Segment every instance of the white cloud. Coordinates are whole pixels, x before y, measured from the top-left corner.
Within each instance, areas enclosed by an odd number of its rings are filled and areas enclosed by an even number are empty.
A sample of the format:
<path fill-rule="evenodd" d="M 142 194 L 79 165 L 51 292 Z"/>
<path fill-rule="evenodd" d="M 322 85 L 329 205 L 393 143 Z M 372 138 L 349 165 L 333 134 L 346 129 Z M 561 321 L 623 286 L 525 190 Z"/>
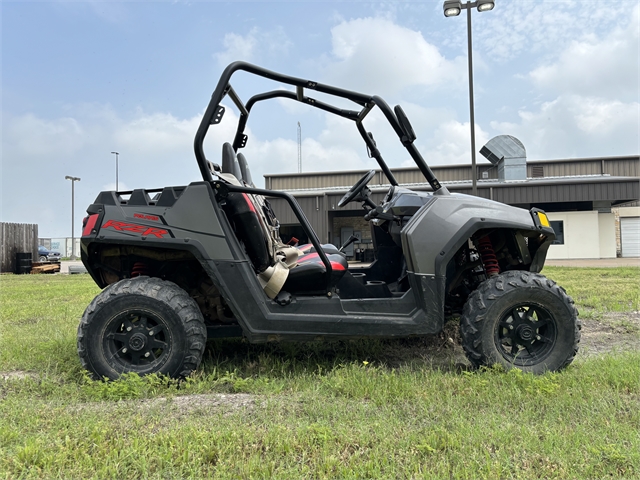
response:
<path fill-rule="evenodd" d="M 131 19 L 131 15 L 129 7 L 125 2 L 110 2 L 102 0 L 58 0 L 54 2 L 50 2 L 54 8 L 64 10 L 64 15 L 75 14 L 89 10 L 96 16 L 106 22 L 113 24 L 122 24 Z"/>
<path fill-rule="evenodd" d="M 625 0 L 598 2 L 589 2 L 573 0 L 559 1 L 514 1 L 497 3 L 495 9 L 488 13 L 474 15 L 474 38 L 479 47 L 486 52 L 488 57 L 503 62 L 522 54 L 539 53 L 554 55 L 561 51 L 573 41 L 583 41 L 586 36 L 606 31 L 633 21 L 634 10 L 637 10 L 637 0 Z M 467 36 L 458 35 L 454 37 L 459 42 Z M 463 24 L 457 27 L 463 29 Z"/>
<path fill-rule="evenodd" d="M 616 100 L 612 101 L 608 101 L 591 97 L 591 98 L 580 98 L 581 109 L 576 109 L 575 113 L 576 125 L 583 133 L 590 135 L 594 135 L 598 137 L 605 138 L 619 129 L 624 129 L 626 125 L 631 126 L 636 125 L 636 139 L 639 125 L 640 108 L 640 104 L 636 102 L 626 104 Z"/>
<path fill-rule="evenodd" d="M 421 33 L 396 24 L 385 18 L 376 17 L 343 21 L 332 29 L 332 57 L 326 60 L 325 73 L 336 84 L 372 94 L 389 95 L 395 94 L 408 87 L 419 86 L 431 88 L 441 85 L 465 81 L 464 59 L 460 58 L 453 61 L 446 60 L 439 52 L 437 48 L 425 40 Z"/>
<path fill-rule="evenodd" d="M 639 47 L 640 7 L 636 6 L 632 15 L 632 20 L 626 28 L 616 28 L 603 40 L 593 34 L 581 40 L 574 40 L 567 48 L 562 50 L 558 60 L 553 63 L 538 67 L 529 74 L 535 86 L 547 91 L 611 98 L 638 99 L 639 65 L 640 51 Z"/>
<path fill-rule="evenodd" d="M 359 136 L 354 126 L 350 125 L 353 130 L 353 138 L 333 137 L 334 129 L 323 131 L 318 138 L 308 137 L 302 139 L 302 167 L 304 172 L 357 169 L 368 168 L 376 165 L 366 157 L 364 144 L 361 140 L 359 145 L 354 146 L 354 141 Z M 279 138 L 265 141 L 253 137 L 250 143 L 243 150 L 251 167 L 253 179 L 256 184 L 262 184 L 262 176 L 265 174 L 297 172 L 298 156 L 298 146 L 296 140 Z"/>
<path fill-rule="evenodd" d="M 40 156 L 47 156 L 54 152 L 60 155 L 68 155 L 76 152 L 83 146 L 85 139 L 85 133 L 77 121 L 73 118 L 65 117 L 52 121 L 39 118 L 32 114 L 27 114 L 17 118 L 8 125 L 8 129 L 3 142 L 8 142 L 29 155 Z"/>
<path fill-rule="evenodd" d="M 225 50 L 216 54 L 217 59 L 220 66 L 224 66 L 233 61 L 239 60 L 250 61 L 253 59 L 254 52 L 257 42 L 255 35 L 257 33 L 257 29 L 253 28 L 245 37 L 234 33 L 229 33 L 225 35 L 223 42 Z"/>
<path fill-rule="evenodd" d="M 454 120 L 450 120 L 444 122 L 436 128 L 432 136 L 424 142 L 424 147 L 420 148 L 426 161 L 430 165 L 461 164 L 469 164 L 471 160 L 470 127 L 470 123 L 466 122 L 462 123 Z M 489 135 L 477 124 L 475 125 L 476 147 L 476 158 L 477 162 L 481 162 L 485 159 L 477 153 L 482 146 L 489 140 Z M 404 166 L 415 166 L 413 160 L 407 160 Z"/>
<path fill-rule="evenodd" d="M 492 128 L 502 134 L 510 134 L 519 138 L 527 148 L 530 159 L 623 155 L 637 153 L 639 148 L 638 135 L 640 128 L 640 104 L 636 102 L 627 103 L 595 97 L 585 97 L 577 95 L 563 95 L 554 100 L 543 103 L 538 111 L 523 110 L 519 112 L 520 123 L 498 122 L 491 122 Z"/>
<path fill-rule="evenodd" d="M 173 115 L 165 113 L 145 114 L 140 111 L 135 118 L 118 126 L 113 133 L 114 140 L 120 149 L 127 151 L 134 152 L 139 155 L 149 155 L 158 154 L 185 149 L 192 138 L 200 122 L 200 117 L 196 116 L 189 119 L 177 119 Z"/>
<path fill-rule="evenodd" d="M 235 33 L 227 33 L 224 37 L 223 43 L 225 50 L 214 54 L 220 67 L 224 67 L 228 64 L 234 61 L 244 61 L 253 62 L 259 57 L 263 63 L 265 57 L 286 56 L 292 44 L 282 27 L 278 27 L 268 31 L 254 27 L 245 36 Z"/>

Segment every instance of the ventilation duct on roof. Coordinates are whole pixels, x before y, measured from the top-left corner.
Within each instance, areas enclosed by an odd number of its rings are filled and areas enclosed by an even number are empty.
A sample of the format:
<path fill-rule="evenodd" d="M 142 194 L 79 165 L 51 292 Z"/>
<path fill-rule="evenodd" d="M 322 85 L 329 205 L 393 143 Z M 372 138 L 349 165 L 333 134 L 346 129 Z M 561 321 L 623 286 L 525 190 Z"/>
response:
<path fill-rule="evenodd" d="M 498 177 L 500 181 L 521 180 L 527 180 L 526 152 L 524 146 L 517 138 L 509 135 L 501 135 L 493 138 L 481 148 L 480 153 L 492 163 L 498 167 Z"/>

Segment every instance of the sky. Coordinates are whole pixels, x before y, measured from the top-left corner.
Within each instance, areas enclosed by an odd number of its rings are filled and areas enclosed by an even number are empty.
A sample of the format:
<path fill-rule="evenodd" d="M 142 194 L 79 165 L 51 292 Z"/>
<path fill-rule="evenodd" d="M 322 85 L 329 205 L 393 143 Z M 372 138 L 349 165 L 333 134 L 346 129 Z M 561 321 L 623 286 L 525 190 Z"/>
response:
<path fill-rule="evenodd" d="M 40 238 L 71 237 L 71 184 L 66 175 L 82 178 L 75 185 L 74 227 L 77 236 L 86 210 L 100 191 L 115 189 L 115 156 L 110 152 L 119 151 L 119 190 L 182 185 L 201 180 L 193 151 L 194 135 L 222 70 L 232 61 L 243 60 L 290 75 L 383 97 L 392 106 L 400 103 L 414 126 L 419 150 L 430 165 L 470 164 L 470 137 L 466 15 L 444 18 L 441 0 L 351 1 L 10 1 L 0 1 L 1 40 L 1 119 L 0 222 L 38 223 Z M 494 11 L 472 14 L 475 122 L 477 151 L 494 135 L 514 135 L 525 145 L 528 160 L 560 159 L 639 154 L 640 121 L 639 58 L 640 0 L 497 0 Z M 246 154 L 256 185 L 264 186 L 263 174 L 298 172 L 297 123 L 302 125 L 302 172 L 375 168 L 353 123 L 282 98 L 257 105 L 249 121 Z M 392 168 L 414 165 L 379 115 L 371 113 L 364 125 L 373 132 L 386 161 Z M 222 142 L 232 141 L 238 113 L 227 100 L 227 111 L 221 124 L 211 127 L 205 145 L 208 160 L 219 163 Z M 231 81 L 242 99 L 282 86 L 239 73 Z M 324 101 L 322 94 L 306 93 Z"/>

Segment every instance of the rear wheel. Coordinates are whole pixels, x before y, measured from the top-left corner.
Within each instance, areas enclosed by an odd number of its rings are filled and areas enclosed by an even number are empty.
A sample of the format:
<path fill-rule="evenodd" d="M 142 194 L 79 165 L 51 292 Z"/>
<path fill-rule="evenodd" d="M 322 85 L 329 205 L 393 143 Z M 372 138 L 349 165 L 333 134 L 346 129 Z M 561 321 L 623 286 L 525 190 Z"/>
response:
<path fill-rule="evenodd" d="M 109 286 L 94 299 L 85 311 L 78 329 L 78 351 L 82 365 L 97 378 L 117 379 L 122 373 L 133 372 L 140 374 L 160 373 L 176 378 L 187 376 L 198 367 L 204 351 L 206 340 L 206 330 L 202 315 L 195 301 L 183 290 L 173 283 L 156 278 L 139 277 L 123 280 Z"/>
<path fill-rule="evenodd" d="M 559 285 L 540 274 L 518 271 L 513 271 L 498 275 L 486 281 L 472 293 L 464 307 L 461 323 L 461 332 L 463 347 L 470 362 L 476 366 L 500 364 L 507 368 L 515 367 L 535 374 L 560 370 L 572 362 L 577 352 L 580 338 L 580 323 L 577 317 L 578 313 L 573 301 Z"/>

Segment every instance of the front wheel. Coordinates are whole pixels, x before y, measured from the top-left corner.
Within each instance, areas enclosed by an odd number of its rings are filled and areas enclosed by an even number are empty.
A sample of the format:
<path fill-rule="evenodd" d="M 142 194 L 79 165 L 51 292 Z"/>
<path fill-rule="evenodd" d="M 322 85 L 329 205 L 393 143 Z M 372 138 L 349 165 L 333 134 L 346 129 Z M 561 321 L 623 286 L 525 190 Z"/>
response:
<path fill-rule="evenodd" d="M 138 277 L 119 281 L 103 290 L 86 309 L 78 328 L 78 352 L 82 365 L 97 379 L 107 378 L 116 379 L 123 373 L 134 372 L 141 375 L 159 373 L 176 378 L 185 377 L 198 367 L 204 351 L 206 342 L 206 329 L 202 315 L 195 301 L 182 289 L 173 283 L 156 278 Z"/>
<path fill-rule="evenodd" d="M 486 281 L 470 295 L 464 307 L 460 327 L 463 347 L 470 362 L 475 366 L 500 364 L 507 368 L 515 367 L 528 372 L 539 374 L 544 372 L 561 370 L 572 362 L 577 352 L 580 339 L 580 324 L 574 302 L 559 285 L 540 274 L 518 271 L 511 271 L 496 276 Z"/>

